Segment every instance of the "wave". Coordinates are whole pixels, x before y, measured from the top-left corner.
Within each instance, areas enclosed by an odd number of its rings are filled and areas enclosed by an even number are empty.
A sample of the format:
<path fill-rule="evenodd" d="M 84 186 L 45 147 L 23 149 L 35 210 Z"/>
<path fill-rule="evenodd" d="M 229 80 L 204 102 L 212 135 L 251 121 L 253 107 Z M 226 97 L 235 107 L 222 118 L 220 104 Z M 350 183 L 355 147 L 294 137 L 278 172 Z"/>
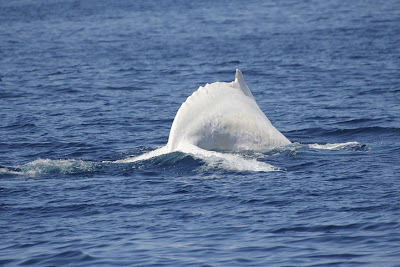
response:
<path fill-rule="evenodd" d="M 204 161 L 206 166 L 201 167 L 203 170 L 216 169 L 222 169 L 230 171 L 262 171 L 267 172 L 280 170 L 280 169 L 269 164 L 258 160 L 254 157 L 250 158 L 245 158 L 244 155 L 237 153 L 225 153 L 213 151 L 206 150 L 193 146 L 187 145 L 182 153 L 189 155 L 197 159 Z M 162 147 L 139 156 L 126 158 L 126 159 L 116 161 L 116 163 L 125 163 L 142 161 L 161 156 L 169 153 L 166 145 Z"/>
<path fill-rule="evenodd" d="M 372 127 L 368 127 L 348 128 L 310 128 L 288 132 L 291 134 L 297 135 L 300 134 L 309 134 L 315 136 L 326 136 L 349 135 L 355 135 L 366 134 L 370 135 L 377 134 L 400 134 L 400 128 L 394 127 L 385 127 L 376 126 Z"/>
<path fill-rule="evenodd" d="M 138 156 L 129 157 L 119 160 L 113 162 L 115 163 L 133 163 L 151 161 L 155 158 L 162 158 L 168 155 L 176 153 L 190 157 L 204 163 L 199 169 L 202 171 L 216 170 L 237 171 L 263 172 L 280 171 L 284 171 L 285 169 L 270 164 L 264 161 L 283 154 L 287 154 L 289 157 L 296 154 L 296 150 L 331 150 L 354 151 L 368 151 L 369 149 L 367 145 L 352 141 L 353 142 L 337 143 L 315 144 L 305 144 L 295 143 L 285 146 L 275 147 L 264 153 L 256 153 L 252 151 L 247 151 L 239 153 L 232 153 L 212 151 L 202 149 L 195 146 L 186 146 L 184 151 L 169 153 L 166 146 L 161 147 L 152 151 L 143 154 Z"/>
<path fill-rule="evenodd" d="M 38 159 L 28 163 L 11 167 L 0 167 L 0 175 L 19 175 L 31 177 L 35 177 L 40 175 L 47 174 L 51 175 L 54 174 L 75 174 L 88 173 L 93 172 L 98 164 L 94 162 L 81 160 L 72 159 L 60 160 L 42 159 Z"/>
<path fill-rule="evenodd" d="M 172 174 L 185 174 L 194 172 L 199 173 L 226 171 L 243 172 L 263 172 L 286 171 L 286 169 L 272 165 L 266 162 L 270 160 L 275 161 L 277 157 L 283 157 L 285 162 L 285 157 L 290 157 L 297 154 L 297 150 L 330 150 L 353 151 L 367 151 L 370 149 L 365 145 L 352 141 L 354 142 L 318 144 L 306 144 L 294 143 L 290 145 L 274 148 L 264 153 L 257 153 L 250 151 L 238 153 L 233 153 L 210 151 L 201 149 L 194 146 L 186 148 L 185 151 L 168 152 L 165 146 L 143 154 L 138 156 L 129 156 L 123 159 L 112 161 L 92 161 L 77 159 L 61 159 L 57 160 L 47 159 L 38 159 L 25 164 L 10 167 L 0 166 L 0 177 L 13 176 L 33 177 L 48 176 L 52 177 L 57 176 L 69 175 L 78 176 L 88 176 L 96 174 L 100 175 L 114 173 L 121 175 L 128 175 L 138 171 L 142 172 L 146 175 L 158 175 L 167 172 L 172 172 Z"/>
<path fill-rule="evenodd" d="M 319 144 L 309 144 L 308 147 L 312 149 L 334 150 L 349 150 L 354 151 L 359 150 L 366 147 L 365 145 L 361 145 L 360 143 L 353 141 L 354 142 L 338 143 L 328 143 L 323 145 Z"/>

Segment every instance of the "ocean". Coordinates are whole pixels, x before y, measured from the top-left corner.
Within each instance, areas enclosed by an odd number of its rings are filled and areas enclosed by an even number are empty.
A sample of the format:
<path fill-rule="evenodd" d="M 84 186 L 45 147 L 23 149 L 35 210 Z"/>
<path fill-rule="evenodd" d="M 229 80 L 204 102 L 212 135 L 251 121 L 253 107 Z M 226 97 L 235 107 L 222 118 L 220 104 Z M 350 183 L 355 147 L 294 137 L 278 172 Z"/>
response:
<path fill-rule="evenodd" d="M 0 1 L 0 266 L 400 266 L 400 2 L 395 0 L 379 1 L 360 0 L 348 1 L 260 1 L 219 1 L 35 0 Z M 137 161 L 128 160 L 166 145 L 174 116 L 182 104 L 198 87 L 208 83 L 234 81 L 235 69 L 240 69 L 260 108 L 276 128 L 294 144 L 262 152 L 248 151 L 222 152 L 220 157 L 205 157 L 177 151 Z"/>

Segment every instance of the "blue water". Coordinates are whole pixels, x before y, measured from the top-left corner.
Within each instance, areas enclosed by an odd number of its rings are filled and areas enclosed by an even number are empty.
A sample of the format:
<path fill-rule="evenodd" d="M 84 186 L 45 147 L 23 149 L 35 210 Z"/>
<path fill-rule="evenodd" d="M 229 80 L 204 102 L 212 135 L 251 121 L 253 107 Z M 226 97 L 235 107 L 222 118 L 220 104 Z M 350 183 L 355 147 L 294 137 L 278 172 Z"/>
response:
<path fill-rule="evenodd" d="M 400 266 L 400 2 L 395 0 L 378 1 L 121 1 L 20 0 L 0 2 L 0 265 L 81 266 Z M 182 102 L 201 85 L 217 81 L 233 81 L 236 67 L 241 70 L 260 107 L 276 127 L 296 145 L 262 154 L 247 152 L 240 155 L 270 164 L 280 170 L 271 172 L 240 171 L 177 152 L 134 163 L 113 163 L 113 161 L 139 155 L 166 144 L 173 119 Z M 352 142 L 333 149 L 321 149 L 317 147 Z"/>

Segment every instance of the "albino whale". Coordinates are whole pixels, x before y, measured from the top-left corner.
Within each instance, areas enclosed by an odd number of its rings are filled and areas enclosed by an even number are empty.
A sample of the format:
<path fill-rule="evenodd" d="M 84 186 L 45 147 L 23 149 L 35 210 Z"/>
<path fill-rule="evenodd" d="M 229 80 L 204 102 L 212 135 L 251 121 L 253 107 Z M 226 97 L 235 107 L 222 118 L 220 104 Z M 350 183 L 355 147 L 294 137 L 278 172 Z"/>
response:
<path fill-rule="evenodd" d="M 218 151 L 241 151 L 245 150 L 258 151 L 264 151 L 273 147 L 291 144 L 289 140 L 273 126 L 269 120 L 261 110 L 257 104 L 251 92 L 245 82 L 242 73 L 237 68 L 234 81 L 229 83 L 223 82 L 217 82 L 199 87 L 181 106 L 176 115 L 172 125 L 167 145 L 166 146 L 167 152 L 185 150 L 185 147 L 193 145 L 205 150 Z"/>
<path fill-rule="evenodd" d="M 177 113 L 172 124 L 167 145 L 137 157 L 114 161 L 118 163 L 124 163 L 145 160 L 165 154 L 178 151 L 189 154 L 205 161 L 212 167 L 222 166 L 226 169 L 253 171 L 274 171 L 279 169 L 269 164 L 252 159 L 244 158 L 240 155 L 220 152 L 232 152 L 251 151 L 260 152 L 267 151 L 274 147 L 287 145 L 292 143 L 274 127 L 258 106 L 251 92 L 247 86 L 240 70 L 236 70 L 235 80 L 229 83 L 225 82 L 217 82 L 200 87 L 182 104 Z"/>

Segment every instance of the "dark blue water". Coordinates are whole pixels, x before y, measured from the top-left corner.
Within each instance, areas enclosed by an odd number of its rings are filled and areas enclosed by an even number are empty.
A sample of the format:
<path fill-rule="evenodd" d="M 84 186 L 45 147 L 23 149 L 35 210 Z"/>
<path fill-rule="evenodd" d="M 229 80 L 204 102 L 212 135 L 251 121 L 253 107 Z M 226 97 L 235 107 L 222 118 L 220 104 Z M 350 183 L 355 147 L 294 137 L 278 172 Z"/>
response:
<path fill-rule="evenodd" d="M 170 1 L 43 1 L 22 0 L 0 2 L 0 265 L 77 266 L 152 266 L 398 266 L 400 259 L 400 1 L 394 1 Z M 238 171 L 178 152 L 134 163 L 116 163 L 112 161 L 142 154 L 165 144 L 175 115 L 182 102 L 201 85 L 217 81 L 233 81 L 236 68 L 240 68 L 260 107 L 276 127 L 297 145 L 263 154 L 243 154 L 278 167 L 281 171 L 267 172 Z M 354 142 L 328 150 L 318 146 Z"/>

